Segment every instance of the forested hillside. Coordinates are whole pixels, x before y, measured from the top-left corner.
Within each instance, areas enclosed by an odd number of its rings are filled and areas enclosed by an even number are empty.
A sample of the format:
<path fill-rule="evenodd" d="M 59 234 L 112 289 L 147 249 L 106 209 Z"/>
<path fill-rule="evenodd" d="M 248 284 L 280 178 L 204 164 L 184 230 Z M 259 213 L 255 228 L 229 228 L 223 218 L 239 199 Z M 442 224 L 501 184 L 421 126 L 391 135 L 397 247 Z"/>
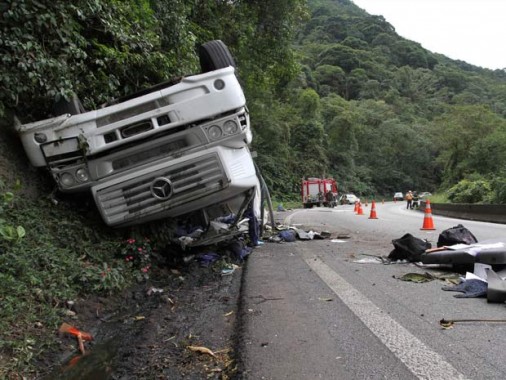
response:
<path fill-rule="evenodd" d="M 506 138 L 506 70 L 486 70 L 427 51 L 417 43 L 398 36 L 393 27 L 380 16 L 371 16 L 347 0 L 310 0 L 311 18 L 298 29 L 293 45 L 301 66 L 300 74 L 286 89 L 288 105 L 276 104 L 271 117 L 267 117 L 270 128 L 265 135 L 265 113 L 259 128 L 257 114 L 254 119 L 261 139 L 257 139 L 262 165 L 269 173 L 277 171 L 278 175 L 272 178 L 272 188 L 277 192 L 288 182 L 285 192 L 298 190 L 298 177 L 325 175 L 335 176 L 343 189 L 365 195 L 385 194 L 412 189 L 423 191 L 446 190 L 463 181 L 448 194 L 453 201 L 476 202 L 505 202 Z M 273 135 L 269 148 L 262 149 Z"/>
<path fill-rule="evenodd" d="M 505 202 L 506 134 L 506 71 L 486 70 L 427 51 L 418 43 L 404 39 L 380 16 L 371 16 L 348 0 L 210 1 L 158 0 L 44 2 L 23 0 L 1 4 L 0 48 L 2 53 L 0 116 L 8 119 L 15 115 L 26 123 L 47 116 L 55 99 L 76 92 L 88 110 L 110 99 L 176 76 L 197 72 L 196 46 L 210 39 L 222 39 L 230 48 L 238 64 L 240 78 L 246 92 L 254 131 L 254 148 L 259 152 L 257 161 L 273 194 L 280 199 L 298 194 L 301 176 L 335 176 L 342 190 L 367 195 L 388 195 L 395 191 L 448 189 L 465 179 L 463 186 L 475 195 L 472 201 Z"/>

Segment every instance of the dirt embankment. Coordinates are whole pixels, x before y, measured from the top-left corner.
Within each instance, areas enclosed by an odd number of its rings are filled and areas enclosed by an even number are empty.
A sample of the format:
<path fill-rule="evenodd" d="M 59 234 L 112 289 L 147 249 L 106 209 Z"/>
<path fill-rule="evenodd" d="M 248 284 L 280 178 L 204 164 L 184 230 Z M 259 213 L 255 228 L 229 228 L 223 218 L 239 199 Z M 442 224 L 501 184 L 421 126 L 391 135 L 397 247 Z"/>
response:
<path fill-rule="evenodd" d="M 234 335 L 242 269 L 238 268 L 230 275 L 223 276 L 216 267 L 201 267 L 196 261 L 186 265 L 169 265 L 156 269 L 150 281 L 127 291 L 117 297 L 83 299 L 77 301 L 75 307 L 76 315 L 74 323 L 94 336 L 95 340 L 85 344 L 86 354 L 80 356 L 76 339 L 70 336 L 61 337 L 60 351 L 52 354 L 51 362 L 65 364 L 53 370 L 46 379 L 229 379 L 235 375 L 236 365 L 234 347 Z"/>

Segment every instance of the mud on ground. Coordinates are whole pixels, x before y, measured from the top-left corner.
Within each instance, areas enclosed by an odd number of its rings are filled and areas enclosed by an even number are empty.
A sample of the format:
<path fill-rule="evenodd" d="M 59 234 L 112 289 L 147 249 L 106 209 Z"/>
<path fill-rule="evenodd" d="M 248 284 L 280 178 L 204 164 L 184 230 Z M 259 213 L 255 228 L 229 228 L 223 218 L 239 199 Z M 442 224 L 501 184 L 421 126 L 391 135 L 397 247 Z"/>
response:
<path fill-rule="evenodd" d="M 219 379 L 231 379 L 236 371 L 234 344 L 234 333 L 238 312 L 237 308 L 240 292 L 242 268 L 237 268 L 231 275 L 222 275 L 219 265 L 201 267 L 196 261 L 186 264 L 182 263 L 160 266 L 156 269 L 147 283 L 138 285 L 117 297 L 95 298 L 77 300 L 74 309 L 76 316 L 68 322 L 94 336 L 94 342 L 85 342 L 86 355 L 80 355 L 76 338 L 71 336 L 61 336 L 60 352 L 55 353 L 50 360 L 60 364 L 55 365 L 46 379 Z"/>

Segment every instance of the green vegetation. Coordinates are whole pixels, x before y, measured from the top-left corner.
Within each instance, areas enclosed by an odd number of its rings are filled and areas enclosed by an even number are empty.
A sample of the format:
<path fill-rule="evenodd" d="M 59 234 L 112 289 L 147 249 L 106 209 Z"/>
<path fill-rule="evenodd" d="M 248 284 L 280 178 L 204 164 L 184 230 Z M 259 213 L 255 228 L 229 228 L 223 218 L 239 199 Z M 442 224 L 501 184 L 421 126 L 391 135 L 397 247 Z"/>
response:
<path fill-rule="evenodd" d="M 118 232 L 95 228 L 98 220 L 92 220 L 75 213 L 76 205 L 51 205 L 49 199 L 34 201 L 19 198 L 16 194 L 3 190 L 0 195 L 9 199 L 8 206 L 3 206 L 1 213 L 3 226 L 17 226 L 27 232 L 19 235 L 15 239 L 5 238 L 0 240 L 0 303 L 0 329 L 2 336 L 0 343 L 0 378 L 14 378 L 21 374 L 26 375 L 35 371 L 32 360 L 56 343 L 54 333 L 62 321 L 72 317 L 68 313 L 67 303 L 76 299 L 79 295 L 94 294 L 107 295 L 148 277 L 150 268 L 146 263 L 150 258 L 151 246 L 139 245 L 140 250 L 130 253 L 136 257 L 132 263 L 125 260 L 125 254 L 131 251 L 131 240 L 124 239 Z M 84 214 L 84 209 L 78 210 Z"/>
<path fill-rule="evenodd" d="M 24 123 L 48 117 L 54 101 L 75 91 L 88 110 L 107 101 L 170 78 L 199 72 L 195 46 L 212 39 L 221 39 L 228 45 L 238 64 L 238 74 L 246 92 L 254 134 L 253 148 L 258 152 L 257 163 L 274 198 L 286 208 L 299 199 L 301 177 L 336 177 L 341 192 L 352 192 L 365 199 L 367 194 L 385 194 L 388 201 L 395 191 L 411 190 L 438 192 L 431 200 L 448 199 L 453 202 L 506 203 L 506 70 L 486 70 L 427 51 L 420 44 L 401 38 L 382 16 L 370 16 L 348 0 L 207 1 L 163 0 L 86 0 L 45 2 L 23 0 L 0 3 L 0 50 L 2 54 L 0 104 L 1 125 L 12 124 L 14 114 Z M 0 313 L 0 378 L 29 373 L 32 361 L 50 342 L 66 302 L 84 293 L 110 293 L 145 277 L 152 251 L 144 236 L 120 236 L 119 232 L 104 229 L 101 220 L 90 218 L 87 210 L 64 203 L 54 208 L 47 198 L 34 199 L 16 192 L 12 172 L 21 177 L 21 184 L 29 184 L 36 172 L 19 169 L 12 157 L 21 157 L 22 153 L 10 155 L 0 173 L 6 185 L 0 190 L 0 299 L 2 306 Z M 9 148 L 22 150 L 18 142 Z"/>

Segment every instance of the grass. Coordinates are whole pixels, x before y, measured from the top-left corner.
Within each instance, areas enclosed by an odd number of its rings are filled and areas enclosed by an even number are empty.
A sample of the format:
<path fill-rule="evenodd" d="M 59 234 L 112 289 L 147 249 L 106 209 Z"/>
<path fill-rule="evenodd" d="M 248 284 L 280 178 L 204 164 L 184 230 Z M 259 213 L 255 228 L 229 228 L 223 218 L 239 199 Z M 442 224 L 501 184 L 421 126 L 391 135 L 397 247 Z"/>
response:
<path fill-rule="evenodd" d="M 278 206 L 278 205 L 282 205 L 285 210 L 298 208 L 302 208 L 303 206 L 301 201 L 292 200 L 282 201 L 277 200 L 273 199 L 272 203 L 274 210 L 277 210 Z"/>
<path fill-rule="evenodd" d="M 444 193 L 438 193 L 434 194 L 427 198 L 429 199 L 431 203 L 450 203 L 446 194 Z"/>
<path fill-rule="evenodd" d="M 32 201 L 14 196 L 0 210 L 0 231 L 21 226 L 26 233 L 22 238 L 8 239 L 0 233 L 0 302 L 0 379 L 30 378 L 38 374 L 34 364 L 41 354 L 56 346 L 56 332 L 65 317 L 66 303 L 84 294 L 109 294 L 128 286 L 138 279 L 139 275 L 146 276 L 146 272 L 122 255 L 128 245 L 125 237 L 115 230 L 104 228 L 102 222 L 86 214 L 89 205 L 61 203 L 56 207 L 48 198 Z M 97 229 L 97 222 L 102 227 Z"/>

